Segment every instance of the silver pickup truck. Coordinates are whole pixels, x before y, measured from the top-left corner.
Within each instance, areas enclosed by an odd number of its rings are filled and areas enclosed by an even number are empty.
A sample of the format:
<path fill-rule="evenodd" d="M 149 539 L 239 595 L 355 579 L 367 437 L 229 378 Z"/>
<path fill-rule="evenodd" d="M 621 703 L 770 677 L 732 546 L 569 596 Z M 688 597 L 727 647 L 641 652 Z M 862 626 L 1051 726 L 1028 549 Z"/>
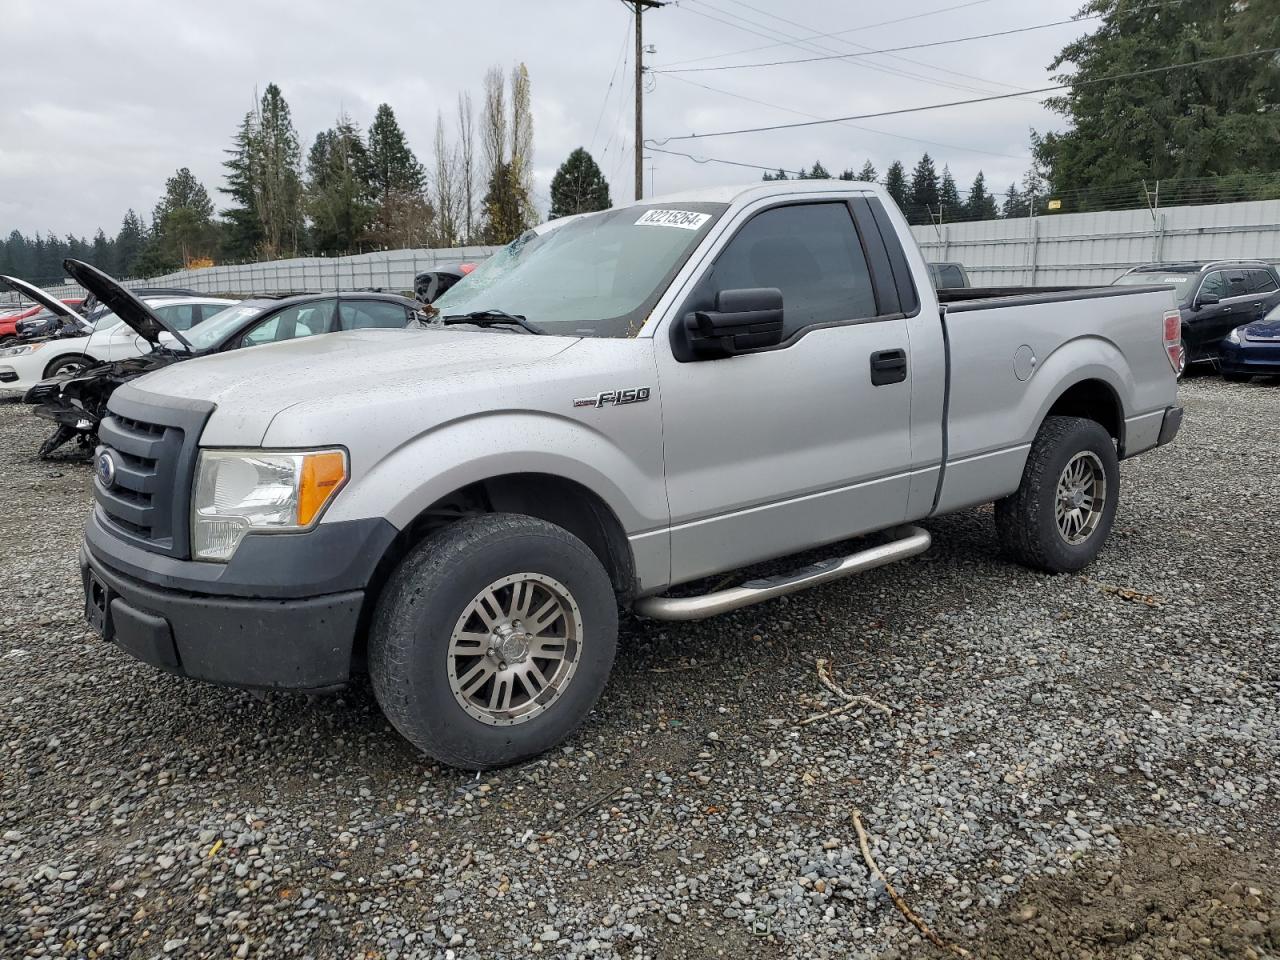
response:
<path fill-rule="evenodd" d="M 931 538 L 916 522 L 994 500 L 997 532 L 1010 557 L 1048 571 L 1077 571 L 1099 552 L 1112 526 L 1119 495 L 1118 461 L 1172 440 L 1177 431 L 1178 314 L 1168 287 L 944 291 L 942 304 L 901 214 L 876 185 L 809 181 L 704 190 L 574 218 L 524 234 L 442 296 L 429 329 L 352 331 L 202 358 L 151 373 L 116 390 L 101 428 L 92 509 L 81 554 L 87 617 L 102 635 L 153 666 L 220 684 L 311 690 L 335 689 L 366 669 L 387 718 L 418 748 L 446 763 L 476 769 L 506 764 L 551 748 L 582 722 L 602 692 L 614 658 L 620 606 L 658 620 L 702 618 L 923 552 Z M 699 591 L 697 581 L 828 544 L 832 557 L 787 573 Z"/>

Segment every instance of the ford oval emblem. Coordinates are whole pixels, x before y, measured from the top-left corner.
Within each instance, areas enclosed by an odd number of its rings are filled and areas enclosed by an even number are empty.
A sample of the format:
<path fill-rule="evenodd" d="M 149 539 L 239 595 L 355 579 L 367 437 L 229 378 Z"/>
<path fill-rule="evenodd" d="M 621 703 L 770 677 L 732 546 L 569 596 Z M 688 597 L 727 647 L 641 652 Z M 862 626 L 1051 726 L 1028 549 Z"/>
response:
<path fill-rule="evenodd" d="M 117 469 L 115 461 L 109 451 L 103 451 L 97 458 L 96 467 L 98 478 L 103 487 L 108 489 L 112 487 L 116 477 Z"/>

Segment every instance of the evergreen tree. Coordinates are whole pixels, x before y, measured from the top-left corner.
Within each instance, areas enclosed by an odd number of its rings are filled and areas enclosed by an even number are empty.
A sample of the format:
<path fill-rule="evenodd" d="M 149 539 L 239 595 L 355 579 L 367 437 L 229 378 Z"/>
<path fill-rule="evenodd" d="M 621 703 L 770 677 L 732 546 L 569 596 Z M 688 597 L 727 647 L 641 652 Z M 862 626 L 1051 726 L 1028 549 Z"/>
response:
<path fill-rule="evenodd" d="M 964 214 L 967 219 L 976 220 L 996 219 L 997 213 L 996 198 L 987 189 L 984 173 L 980 170 L 974 180 L 964 204 Z"/>
<path fill-rule="evenodd" d="M 124 278 L 130 277 L 137 261 L 142 252 L 147 240 L 147 232 L 144 222 L 133 209 L 129 209 L 124 217 L 115 241 L 117 276 Z"/>
<path fill-rule="evenodd" d="M 311 223 L 311 245 L 316 252 L 332 255 L 358 252 L 374 214 L 373 189 L 370 180 L 370 162 L 367 149 L 355 124 L 344 113 L 335 127 L 318 134 L 308 154 L 305 206 Z"/>
<path fill-rule="evenodd" d="M 841 181 L 854 181 L 856 178 L 853 170 L 848 168 L 847 168 L 841 172 L 838 177 Z"/>
<path fill-rule="evenodd" d="M 816 161 L 808 173 L 803 173 L 801 179 L 830 179 L 830 174 L 820 162 Z"/>
<path fill-rule="evenodd" d="M 900 161 L 895 160 L 889 167 L 886 173 L 884 184 L 886 190 L 895 203 L 905 214 L 908 203 L 908 187 L 906 179 L 905 169 Z"/>
<path fill-rule="evenodd" d="M 221 212 L 227 224 L 222 236 L 222 254 L 225 259 L 244 260 L 253 257 L 263 243 L 264 232 L 255 207 L 255 165 L 254 148 L 257 126 L 255 114 L 251 111 L 245 115 L 233 139 L 233 147 L 225 152 L 230 158 L 223 163 L 226 185 L 218 189 L 232 199 L 232 205 Z"/>
<path fill-rule="evenodd" d="M 1029 208 L 1025 200 L 1015 184 L 1010 184 L 1003 199 L 1000 213 L 1002 217 L 1009 218 L 1026 216 Z"/>
<path fill-rule="evenodd" d="M 938 215 L 945 221 L 959 219 L 964 213 L 957 186 L 948 166 L 944 165 L 938 193 Z"/>
<path fill-rule="evenodd" d="M 417 192 L 424 188 L 426 180 L 425 170 L 413 153 L 391 107 L 384 103 L 379 105 L 368 133 L 369 176 L 375 199 L 379 203 L 386 202 L 394 192 Z"/>
<path fill-rule="evenodd" d="M 773 174 L 767 172 L 762 175 L 762 180 L 767 182 L 772 181 L 784 181 L 789 179 L 787 173 L 783 170 L 780 167 L 777 172 Z"/>
<path fill-rule="evenodd" d="M 878 174 L 875 167 L 870 160 L 867 160 L 854 179 L 862 182 L 875 183 L 878 179 Z"/>
<path fill-rule="evenodd" d="M 146 249 L 136 265 L 138 272 L 152 275 L 182 268 L 193 259 L 209 256 L 215 249 L 216 235 L 213 219 L 213 205 L 204 186 L 184 167 L 167 180 L 165 193 L 152 212 L 152 231 Z"/>
<path fill-rule="evenodd" d="M 488 189 L 482 203 L 482 242 L 495 245 L 506 244 L 521 234 L 526 227 L 525 216 L 528 200 L 511 164 L 504 162 L 494 169 L 490 177 Z"/>
<path fill-rule="evenodd" d="M 939 183 L 937 171 L 930 155 L 926 152 L 913 170 L 907 204 L 907 217 L 909 222 L 915 224 L 930 223 L 932 217 L 936 216 L 939 203 Z"/>
<path fill-rule="evenodd" d="M 549 219 L 585 212 L 608 209 L 611 204 L 608 184 L 602 172 L 590 154 L 582 146 L 572 152 L 553 177 L 550 188 L 551 204 Z"/>
<path fill-rule="evenodd" d="M 110 274 L 114 274 L 116 269 L 114 245 L 100 227 L 94 236 L 89 262 L 100 269 Z"/>
<path fill-rule="evenodd" d="M 1054 192 L 1133 186 L 1142 180 L 1220 176 L 1277 169 L 1276 143 L 1280 141 L 1280 63 L 1275 56 L 1255 57 L 1127 79 L 1121 83 L 1081 82 L 1046 102 L 1070 122 L 1067 132 L 1032 136 L 1036 164 L 1045 171 Z M 1098 81 L 1119 74 L 1273 47 L 1280 43 L 1280 22 L 1274 2 L 1210 0 L 1173 4 L 1154 10 L 1123 0 L 1090 0 L 1082 12 L 1101 15 L 1099 28 L 1066 45 L 1050 65 L 1051 70 L 1064 69 L 1061 81 Z"/>
<path fill-rule="evenodd" d="M 415 231 L 411 218 L 426 217 L 418 227 L 425 228 L 431 210 L 425 194 L 426 172 L 410 148 L 391 107 L 384 102 L 378 107 L 367 136 L 369 176 L 374 212 L 370 233 L 375 242 L 383 246 L 395 246 L 400 238 Z"/>
<path fill-rule="evenodd" d="M 251 168 L 256 209 L 263 233 L 262 254 L 269 259 L 296 254 L 303 239 L 303 226 L 301 168 L 301 151 L 297 135 L 292 123 L 290 110 L 279 87 L 273 82 L 266 87 L 260 102 L 251 153 L 254 161 Z"/>

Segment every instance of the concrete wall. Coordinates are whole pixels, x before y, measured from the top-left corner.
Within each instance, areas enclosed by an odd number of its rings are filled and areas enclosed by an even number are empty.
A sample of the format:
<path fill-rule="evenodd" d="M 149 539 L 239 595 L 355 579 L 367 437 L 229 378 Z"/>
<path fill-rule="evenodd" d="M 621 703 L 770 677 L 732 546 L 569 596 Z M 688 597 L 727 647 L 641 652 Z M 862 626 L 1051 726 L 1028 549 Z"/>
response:
<path fill-rule="evenodd" d="M 963 262 L 975 286 L 1107 284 L 1133 265 L 1156 260 L 1189 260 L 1245 258 L 1280 262 L 1280 200 L 1165 208 L 1154 213 L 1144 210 L 1076 214 L 912 227 L 927 260 Z"/>
<path fill-rule="evenodd" d="M 410 249 L 331 258 L 309 257 L 240 265 L 228 265 L 181 271 L 156 277 L 126 280 L 123 285 L 130 287 L 146 286 L 187 288 L 202 293 L 230 293 L 243 294 L 343 290 L 375 287 L 391 292 L 412 291 L 416 274 L 440 265 L 451 265 L 482 260 L 499 248 L 476 246 L 445 249 Z M 74 284 L 44 288 L 58 296 L 82 296 L 81 288 Z"/>

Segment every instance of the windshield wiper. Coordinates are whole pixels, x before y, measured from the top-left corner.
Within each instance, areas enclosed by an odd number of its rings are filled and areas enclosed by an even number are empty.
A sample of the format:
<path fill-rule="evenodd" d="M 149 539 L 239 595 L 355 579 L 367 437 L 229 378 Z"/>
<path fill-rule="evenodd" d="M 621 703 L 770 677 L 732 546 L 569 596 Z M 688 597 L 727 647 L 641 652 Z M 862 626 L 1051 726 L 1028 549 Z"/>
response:
<path fill-rule="evenodd" d="M 442 318 L 441 322 L 447 325 L 462 324 L 469 324 L 483 327 L 490 326 L 518 326 L 532 334 L 546 334 L 543 328 L 529 321 L 523 316 L 496 309 L 486 309 L 463 314 L 447 315 Z"/>

